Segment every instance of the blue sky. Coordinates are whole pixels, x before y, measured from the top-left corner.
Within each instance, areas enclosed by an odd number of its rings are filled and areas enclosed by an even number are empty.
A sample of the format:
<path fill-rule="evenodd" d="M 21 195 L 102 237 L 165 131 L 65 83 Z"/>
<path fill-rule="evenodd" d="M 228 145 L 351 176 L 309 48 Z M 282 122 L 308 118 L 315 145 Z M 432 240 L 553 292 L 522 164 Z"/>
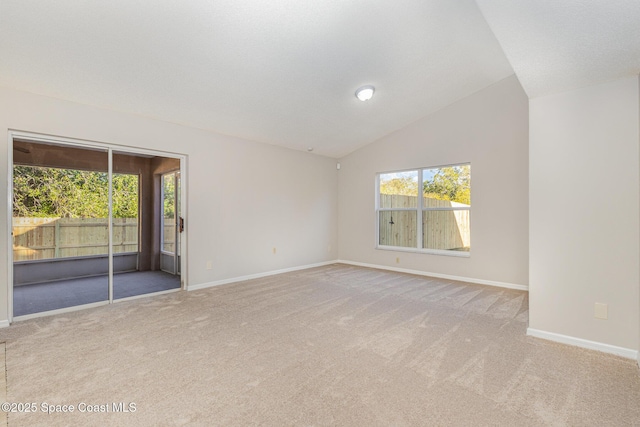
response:
<path fill-rule="evenodd" d="M 417 181 L 417 171 L 406 171 L 402 172 L 398 172 L 381 174 L 381 182 L 384 182 L 399 178 L 413 178 L 414 181 Z M 433 169 L 423 169 L 423 180 L 427 181 L 433 178 L 433 176 L 438 172 L 438 167 Z"/>

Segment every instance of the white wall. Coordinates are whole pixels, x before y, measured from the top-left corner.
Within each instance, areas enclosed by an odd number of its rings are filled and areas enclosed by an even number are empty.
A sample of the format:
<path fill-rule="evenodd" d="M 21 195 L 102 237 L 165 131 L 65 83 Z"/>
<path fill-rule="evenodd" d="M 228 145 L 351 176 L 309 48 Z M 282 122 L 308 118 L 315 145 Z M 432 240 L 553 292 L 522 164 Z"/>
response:
<path fill-rule="evenodd" d="M 339 257 L 343 260 L 512 284 L 527 285 L 528 281 L 528 100 L 516 77 L 512 76 L 453 104 L 341 159 L 341 169 L 339 173 Z M 377 172 L 451 164 L 471 161 L 472 191 L 471 236 L 471 258 L 466 258 L 392 251 L 375 249 L 374 181 Z"/>
<path fill-rule="evenodd" d="M 639 169 L 639 93 L 638 78 L 629 78 L 530 100 L 530 260 L 530 329 L 538 330 L 637 351 L 639 342 L 640 260 L 639 207 L 640 178 Z M 608 321 L 594 318 L 594 306 L 596 302 L 608 304 Z"/>
<path fill-rule="evenodd" d="M 193 285 L 337 259 L 337 173 L 334 159 L 229 137 L 187 127 L 7 89 L 0 88 L 0 241 L 7 242 L 10 237 L 7 233 L 8 145 L 8 130 L 12 129 L 135 147 L 155 149 L 188 155 L 187 231 L 188 235 L 188 285 Z M 0 277 L 0 321 L 7 319 L 7 276 L 3 273 Z M 7 272 L 8 257 L 5 243 L 0 246 L 0 272 Z M 213 261 L 213 270 L 205 270 L 207 260 Z M 277 248 L 276 256 L 272 252 L 273 247 Z"/>

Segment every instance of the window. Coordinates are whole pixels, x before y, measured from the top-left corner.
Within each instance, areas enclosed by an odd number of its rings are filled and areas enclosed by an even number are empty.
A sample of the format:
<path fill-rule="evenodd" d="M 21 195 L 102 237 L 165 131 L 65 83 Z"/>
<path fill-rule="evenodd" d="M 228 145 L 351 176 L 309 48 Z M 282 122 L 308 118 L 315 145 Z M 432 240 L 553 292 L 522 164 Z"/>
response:
<path fill-rule="evenodd" d="M 162 234 L 161 238 L 162 242 L 162 252 L 174 254 L 175 249 L 176 225 L 175 216 L 176 200 L 175 185 L 176 173 L 174 172 L 162 175 L 162 197 L 163 203 L 162 228 L 161 226 Z"/>
<path fill-rule="evenodd" d="M 383 249 L 398 249 L 428 253 L 464 256 L 468 256 L 470 252 L 470 225 L 471 193 L 470 164 L 447 166 L 378 174 L 376 207 L 377 219 L 377 247 Z"/>

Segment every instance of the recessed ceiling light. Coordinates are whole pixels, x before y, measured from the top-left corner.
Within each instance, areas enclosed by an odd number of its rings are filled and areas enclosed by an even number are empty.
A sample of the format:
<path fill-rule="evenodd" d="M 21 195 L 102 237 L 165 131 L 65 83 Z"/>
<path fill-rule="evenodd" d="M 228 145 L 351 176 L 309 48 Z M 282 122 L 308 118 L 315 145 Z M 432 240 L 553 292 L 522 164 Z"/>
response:
<path fill-rule="evenodd" d="M 311 152 L 315 149 L 313 147 L 309 147 L 308 146 L 307 151 Z"/>
<path fill-rule="evenodd" d="M 366 85 L 361 87 L 356 90 L 355 95 L 358 99 L 362 101 L 366 101 L 371 99 L 373 95 L 375 90 L 374 86 L 370 85 Z"/>

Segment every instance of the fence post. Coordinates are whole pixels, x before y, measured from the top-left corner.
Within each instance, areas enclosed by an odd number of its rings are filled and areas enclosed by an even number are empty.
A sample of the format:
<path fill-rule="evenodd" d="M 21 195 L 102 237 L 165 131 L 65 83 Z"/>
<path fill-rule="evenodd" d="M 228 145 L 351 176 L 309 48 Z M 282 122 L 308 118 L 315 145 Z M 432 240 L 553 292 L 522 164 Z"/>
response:
<path fill-rule="evenodd" d="M 60 248 L 59 249 L 60 243 L 60 220 L 56 218 L 55 222 L 54 237 L 55 243 L 54 258 L 59 258 L 59 254 Z"/>

